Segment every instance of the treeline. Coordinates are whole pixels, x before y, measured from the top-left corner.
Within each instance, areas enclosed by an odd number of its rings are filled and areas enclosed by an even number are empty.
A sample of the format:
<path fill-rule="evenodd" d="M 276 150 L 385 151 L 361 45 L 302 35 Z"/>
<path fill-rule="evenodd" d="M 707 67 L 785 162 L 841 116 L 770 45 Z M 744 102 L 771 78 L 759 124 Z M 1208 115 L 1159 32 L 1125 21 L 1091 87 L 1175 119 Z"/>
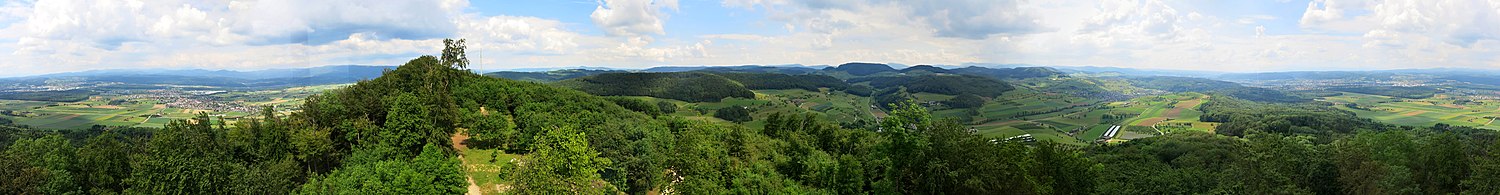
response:
<path fill-rule="evenodd" d="M 1414 86 L 1410 87 L 1402 86 L 1354 86 L 1352 87 L 1338 87 L 1330 88 L 1327 90 L 1366 94 L 1379 95 L 1404 98 L 1413 99 L 1422 99 L 1431 97 L 1442 91 L 1436 88 L 1430 87 Z"/>
<path fill-rule="evenodd" d="M 806 74 L 798 75 L 771 73 L 713 73 L 743 84 L 746 88 L 754 90 L 769 89 L 801 89 L 811 91 L 818 91 L 819 88 L 829 88 L 833 90 L 843 90 L 850 86 L 841 80 L 830 76 L 822 75 L 810 75 Z"/>
<path fill-rule="evenodd" d="M 1007 91 L 1013 90 L 1014 87 L 1004 82 L 989 78 L 975 76 L 961 75 L 923 75 L 921 76 L 870 77 L 851 79 L 847 82 L 854 83 L 864 82 L 868 81 L 871 86 L 878 89 L 885 89 L 899 86 L 906 88 L 909 92 L 916 93 L 923 92 L 950 95 L 972 94 L 984 97 L 993 97 L 998 96 Z"/>
<path fill-rule="evenodd" d="M 591 94 L 603 96 L 647 96 L 693 102 L 717 102 L 724 98 L 734 97 L 743 98 L 754 98 L 754 93 L 741 84 L 720 75 L 700 72 L 674 72 L 670 73 L 607 73 L 561 81 L 557 85 L 579 90 Z"/>
<path fill-rule="evenodd" d="M 14 92 L 0 92 L 0 99 L 15 100 L 45 101 L 58 102 L 74 102 L 87 100 L 90 96 L 99 94 L 95 91 L 86 89 L 71 89 L 73 90 L 51 91 Z"/>

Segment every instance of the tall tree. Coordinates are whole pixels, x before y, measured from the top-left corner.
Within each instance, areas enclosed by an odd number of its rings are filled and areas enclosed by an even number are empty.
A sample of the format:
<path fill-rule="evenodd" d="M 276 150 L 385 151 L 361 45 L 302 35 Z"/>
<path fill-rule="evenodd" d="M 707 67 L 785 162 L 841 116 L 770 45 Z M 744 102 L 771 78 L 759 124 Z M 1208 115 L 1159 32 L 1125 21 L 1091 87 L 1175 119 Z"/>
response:
<path fill-rule="evenodd" d="M 130 187 L 126 193 L 208 194 L 225 194 L 230 192 L 232 174 L 242 167 L 233 161 L 232 153 L 233 147 L 226 143 L 222 127 L 216 128 L 206 113 L 200 113 L 193 122 L 185 121 L 176 121 L 168 123 L 165 128 L 155 133 L 145 147 L 144 153 L 136 156 L 131 164 L 132 172 L 131 177 L 127 180 Z"/>
<path fill-rule="evenodd" d="M 113 192 L 117 193 L 125 190 L 124 180 L 130 176 L 131 172 L 129 161 L 129 156 L 132 152 L 126 143 L 121 142 L 118 134 L 108 131 L 87 140 L 78 151 L 78 163 L 79 173 L 82 178 L 83 187 L 93 193 Z"/>
<path fill-rule="evenodd" d="M 521 166 L 520 177 L 517 181 L 516 188 L 521 194 L 600 194 L 604 192 L 614 190 L 597 183 L 602 180 L 599 172 L 610 166 L 612 162 L 608 159 L 599 157 L 600 153 L 591 148 L 585 134 L 572 127 L 565 126 L 547 131 L 541 136 L 532 154 L 528 155 Z"/>

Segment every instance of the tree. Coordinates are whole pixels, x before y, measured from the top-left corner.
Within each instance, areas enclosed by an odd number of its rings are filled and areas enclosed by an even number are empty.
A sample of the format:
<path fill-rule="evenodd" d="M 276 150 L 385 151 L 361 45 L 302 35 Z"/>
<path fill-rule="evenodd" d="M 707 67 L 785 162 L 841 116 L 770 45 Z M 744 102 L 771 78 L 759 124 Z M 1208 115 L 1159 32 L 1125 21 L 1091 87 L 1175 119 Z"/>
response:
<path fill-rule="evenodd" d="M 678 106 L 675 104 L 671 102 L 667 101 L 660 101 L 656 103 L 659 111 L 664 114 L 671 114 L 676 113 Z"/>
<path fill-rule="evenodd" d="M 751 121 L 752 119 L 748 110 L 743 107 L 739 106 L 727 106 L 729 107 L 722 108 L 718 110 L 714 113 L 714 117 L 722 119 L 729 121 L 738 123 Z"/>
<path fill-rule="evenodd" d="M 242 168 L 239 164 L 233 162 L 233 147 L 226 143 L 222 127 L 215 127 L 206 113 L 200 113 L 194 122 L 182 121 L 174 121 L 167 124 L 165 128 L 155 133 L 147 144 L 143 154 L 137 155 L 131 163 L 132 173 L 128 183 L 130 187 L 126 193 L 213 194 L 225 194 L 230 192 L 229 188 L 233 186 L 231 179 L 235 171 Z"/>
<path fill-rule="evenodd" d="M 82 191 L 76 183 L 73 172 L 76 152 L 70 141 L 60 135 L 54 134 L 34 139 L 21 139 L 9 146 L 3 157 L 18 160 L 23 165 L 20 170 L 10 170 L 6 172 L 17 171 L 5 174 L 17 176 L 11 179 L 11 183 L 21 185 L 15 191 L 25 192 L 30 191 L 46 194 L 57 194 L 78 193 Z"/>
<path fill-rule="evenodd" d="M 599 157 L 600 153 L 591 148 L 585 134 L 569 126 L 565 126 L 547 131 L 541 136 L 532 154 L 527 156 L 522 165 L 516 187 L 519 193 L 526 194 L 601 194 L 610 190 L 595 183 L 601 179 L 599 172 L 610 166 L 612 162 L 608 159 Z"/>
<path fill-rule="evenodd" d="M 420 154 L 409 160 L 401 159 L 385 160 L 352 165 L 332 172 L 325 178 L 314 178 L 300 188 L 301 194 L 463 194 L 467 192 L 467 184 L 463 176 L 461 164 L 456 158 L 447 154 L 446 150 L 439 146 L 429 144 L 424 146 Z"/>
<path fill-rule="evenodd" d="M 975 108 L 983 106 L 985 101 L 981 96 L 966 93 L 954 97 L 948 100 L 942 102 L 943 104 L 953 108 Z"/>
<path fill-rule="evenodd" d="M 451 39 L 444 39 L 444 50 L 443 48 L 441 59 L 444 65 L 457 69 L 463 70 L 466 69 L 469 62 L 465 53 L 466 46 L 465 45 L 466 40 L 464 39 L 455 40 Z"/>
<path fill-rule="evenodd" d="M 384 101 L 388 107 L 385 123 L 382 128 L 377 134 L 379 138 L 379 143 L 408 151 L 410 155 L 419 152 L 426 143 L 439 144 L 448 143 L 446 134 L 438 129 L 428 109 L 421 99 L 408 93 L 400 93 L 395 95 L 387 97 Z"/>
<path fill-rule="evenodd" d="M 498 145 L 504 148 L 514 141 L 517 132 L 514 125 L 510 120 L 508 116 L 503 114 L 497 113 L 488 114 L 480 113 L 471 114 L 472 127 L 466 131 L 476 142 L 493 145 Z"/>
<path fill-rule="evenodd" d="M 82 148 L 78 148 L 78 162 L 79 174 L 82 178 L 83 188 L 93 193 L 104 192 L 122 192 L 125 188 L 124 182 L 126 178 L 130 177 L 131 171 L 129 156 L 132 152 L 127 144 L 120 141 L 120 136 L 112 132 L 105 132 L 87 140 Z"/>
<path fill-rule="evenodd" d="M 1500 183 L 1500 142 L 1493 142 L 1482 155 L 1475 157 L 1471 175 L 1473 175 L 1462 183 L 1466 190 L 1463 194 L 1495 194 L 1500 193 L 1500 185 L 1495 185 Z"/>

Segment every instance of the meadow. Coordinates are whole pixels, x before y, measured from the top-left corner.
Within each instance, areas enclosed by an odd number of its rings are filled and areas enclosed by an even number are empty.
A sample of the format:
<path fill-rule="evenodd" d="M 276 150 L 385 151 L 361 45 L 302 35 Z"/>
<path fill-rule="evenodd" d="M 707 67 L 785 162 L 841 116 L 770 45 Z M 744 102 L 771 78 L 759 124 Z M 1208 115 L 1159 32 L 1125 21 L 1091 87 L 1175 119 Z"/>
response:
<path fill-rule="evenodd" d="M 1094 102 L 1079 98 L 1057 98 L 1061 96 L 1024 90 L 1016 90 L 996 98 L 979 111 L 980 115 L 971 122 L 983 122 L 974 126 L 978 133 L 993 137 L 1005 137 L 1026 134 L 1031 134 L 1039 140 L 1051 140 L 1067 144 L 1083 144 L 1100 138 L 1112 125 L 1122 125 L 1138 131 L 1121 133 L 1114 139 L 1129 139 L 1152 136 L 1175 131 L 1212 131 L 1218 123 L 1199 122 L 1198 119 L 1203 113 L 1197 109 L 1209 96 L 1197 93 L 1181 93 L 1140 97 L 1120 102 Z M 936 110 L 935 115 L 951 117 L 962 117 L 967 111 L 963 109 Z"/>
<path fill-rule="evenodd" d="M 1353 93 L 1346 93 L 1340 95 L 1321 98 L 1320 101 L 1332 102 L 1336 108 L 1352 112 L 1361 117 L 1398 125 L 1424 127 L 1435 125 L 1439 123 L 1451 125 L 1500 130 L 1500 124 L 1493 123 L 1493 119 L 1500 114 L 1500 101 L 1490 100 L 1458 100 L 1445 95 L 1437 95 L 1432 97 L 1420 99 L 1411 99 L 1377 95 Z"/>

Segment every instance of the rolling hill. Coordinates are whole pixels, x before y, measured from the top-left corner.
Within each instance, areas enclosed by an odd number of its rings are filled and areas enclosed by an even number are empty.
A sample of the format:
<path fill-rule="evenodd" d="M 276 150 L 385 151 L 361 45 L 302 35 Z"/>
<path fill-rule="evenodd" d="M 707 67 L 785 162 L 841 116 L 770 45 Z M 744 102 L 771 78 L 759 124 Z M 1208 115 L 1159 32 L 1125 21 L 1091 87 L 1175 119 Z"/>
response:
<path fill-rule="evenodd" d="M 754 98 L 754 93 L 738 82 L 719 75 L 700 72 L 674 72 L 672 73 L 609 73 L 583 77 L 561 81 L 554 85 L 562 86 L 601 96 L 646 96 L 694 102 L 715 102 L 728 97 Z"/>

